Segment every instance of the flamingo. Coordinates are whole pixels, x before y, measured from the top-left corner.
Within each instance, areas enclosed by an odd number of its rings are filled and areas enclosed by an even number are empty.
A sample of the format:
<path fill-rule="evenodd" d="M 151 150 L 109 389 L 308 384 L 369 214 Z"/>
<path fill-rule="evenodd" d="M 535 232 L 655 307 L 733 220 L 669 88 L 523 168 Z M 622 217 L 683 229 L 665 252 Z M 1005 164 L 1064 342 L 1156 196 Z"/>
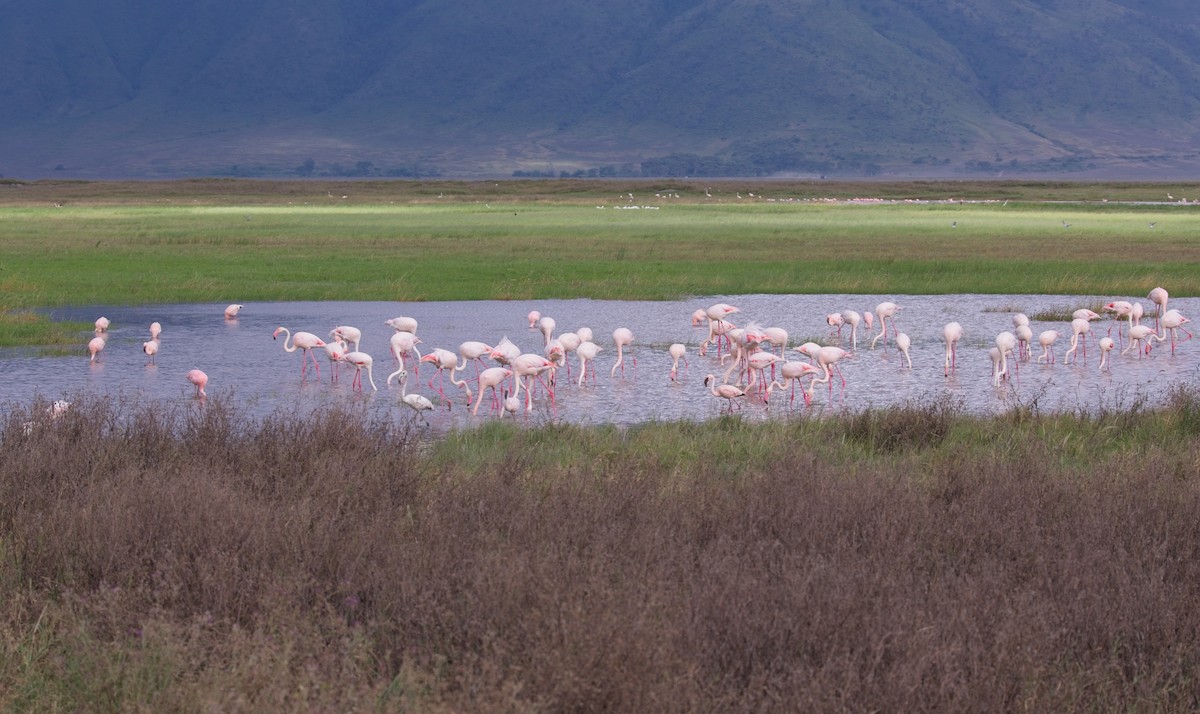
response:
<path fill-rule="evenodd" d="M 999 387 L 1002 379 L 1006 376 L 1007 370 L 1002 357 L 1002 353 L 1000 349 L 996 347 L 992 347 L 989 351 L 989 355 L 992 361 L 993 387 Z"/>
<path fill-rule="evenodd" d="M 831 329 L 831 334 L 836 333 L 840 341 L 841 338 L 841 330 L 845 323 L 845 319 L 839 311 L 826 315 L 826 320 L 827 324 Z"/>
<path fill-rule="evenodd" d="M 672 366 L 669 374 L 671 381 L 676 381 L 677 377 L 679 361 L 683 360 L 685 368 L 687 367 L 686 352 L 686 345 L 679 343 L 674 343 L 669 348 L 669 353 L 672 358 Z"/>
<path fill-rule="evenodd" d="M 699 351 L 701 356 L 706 355 L 708 343 L 712 342 L 716 344 L 718 356 L 720 356 L 722 349 L 722 338 L 731 343 L 730 335 L 737 329 L 733 323 L 723 320 L 717 320 L 715 321 L 709 320 L 709 334 L 702 343 Z"/>
<path fill-rule="evenodd" d="M 908 368 L 911 369 L 912 367 L 911 359 L 909 353 L 909 348 L 911 344 L 911 341 L 908 335 L 904 333 L 898 333 L 895 338 L 897 347 L 906 359 Z"/>
<path fill-rule="evenodd" d="M 1055 330 L 1046 330 L 1039 334 L 1038 340 L 1043 350 L 1037 361 L 1040 365 L 1045 359 L 1047 364 L 1053 364 L 1055 361 L 1055 356 L 1053 350 L 1053 345 L 1059 336 L 1059 332 Z"/>
<path fill-rule="evenodd" d="M 538 324 L 539 329 L 542 333 L 545 339 L 545 343 L 546 347 L 549 347 L 552 339 L 552 335 L 556 325 L 556 321 L 550 317 L 542 317 Z"/>
<path fill-rule="evenodd" d="M 537 323 L 541 318 L 541 314 L 538 310 L 533 310 L 528 313 L 527 317 L 529 324 L 529 329 L 536 329 Z"/>
<path fill-rule="evenodd" d="M 1103 307 L 1103 311 L 1113 313 L 1113 323 L 1115 323 L 1118 329 L 1118 339 L 1122 339 L 1122 333 L 1119 320 L 1124 317 L 1129 320 L 1131 327 L 1133 324 L 1132 316 L 1133 308 L 1133 303 L 1126 301 L 1113 301 L 1108 303 Z M 1107 334 L 1110 335 L 1114 325 L 1110 324 Z"/>
<path fill-rule="evenodd" d="M 1130 314 L 1130 320 L 1132 325 L 1140 324 L 1140 321 L 1144 314 L 1144 306 L 1139 302 L 1134 302 Z"/>
<path fill-rule="evenodd" d="M 724 303 L 718 303 L 711 306 L 705 311 L 707 316 L 710 320 L 722 320 L 732 314 L 740 312 L 740 309 Z"/>
<path fill-rule="evenodd" d="M 202 400 L 206 397 L 205 389 L 209 379 L 207 374 L 199 369 L 192 369 L 186 374 L 186 379 L 196 387 L 196 396 Z"/>
<path fill-rule="evenodd" d="M 395 330 L 401 332 L 406 332 L 416 334 L 418 327 L 418 321 L 412 317 L 400 316 L 385 321 L 385 325 L 391 327 Z"/>
<path fill-rule="evenodd" d="M 580 373 L 578 382 L 578 386 L 582 387 L 584 383 L 587 373 L 587 367 L 588 363 L 594 360 L 598 353 L 603 349 L 591 341 L 585 341 L 580 344 L 576 350 L 580 360 Z M 593 384 L 595 383 L 595 369 L 592 370 Z"/>
<path fill-rule="evenodd" d="M 1067 356 L 1071 356 L 1072 363 L 1076 360 L 1076 349 L 1082 345 L 1085 356 L 1086 358 L 1086 337 L 1090 330 L 1090 319 L 1082 317 L 1077 317 L 1071 321 L 1072 335 L 1071 346 L 1064 355 L 1064 363 L 1066 362 Z"/>
<path fill-rule="evenodd" d="M 238 304 L 229 304 L 224 311 L 224 317 L 228 320 L 233 320 L 237 318 L 244 305 Z"/>
<path fill-rule="evenodd" d="M 946 342 L 946 347 L 944 376 L 949 376 L 949 373 L 956 370 L 956 355 L 958 342 L 962 339 L 963 333 L 963 329 L 960 323 L 956 322 L 950 322 L 945 325 L 943 331 L 943 335 Z"/>
<path fill-rule="evenodd" d="M 1072 317 L 1074 319 L 1083 319 L 1088 321 L 1099 320 L 1101 316 L 1090 309 L 1086 308 L 1081 308 L 1074 311 Z"/>
<path fill-rule="evenodd" d="M 769 327 L 762 330 L 764 340 L 774 347 L 778 347 L 781 355 L 786 351 L 789 335 L 787 331 L 779 327 Z"/>
<path fill-rule="evenodd" d="M 348 352 L 342 355 L 341 360 L 354 366 L 356 371 L 352 383 L 352 390 L 361 392 L 363 389 L 361 379 L 362 371 L 365 369 L 367 373 L 369 382 L 374 390 L 377 391 L 377 387 L 373 381 L 372 369 L 373 365 L 373 358 L 368 354 L 357 350 Z"/>
<path fill-rule="evenodd" d="M 1013 327 L 1015 329 L 1023 325 L 1027 327 L 1030 323 L 1029 317 L 1023 313 L 1019 312 L 1014 314 L 1012 318 Z"/>
<path fill-rule="evenodd" d="M 748 389 L 757 385 L 760 392 L 764 391 L 767 385 L 767 381 L 765 375 L 765 370 L 769 365 L 774 371 L 775 363 L 784 363 L 785 359 L 770 352 L 762 351 L 757 351 L 748 356 L 747 363 L 747 367 L 750 372 L 751 376 L 750 380 L 747 386 Z"/>
<path fill-rule="evenodd" d="M 477 416 L 478 409 L 483 400 L 483 394 L 489 387 L 492 391 L 493 401 L 493 409 L 499 407 L 499 400 L 495 389 L 513 374 L 512 370 L 501 367 L 492 367 L 486 369 L 481 372 L 478 378 L 479 396 L 476 400 L 472 415 Z"/>
<path fill-rule="evenodd" d="M 151 365 L 155 364 L 155 356 L 159 350 L 160 344 L 159 340 L 156 338 L 152 338 L 152 339 L 143 343 L 143 351 L 149 358 L 147 365 Z"/>
<path fill-rule="evenodd" d="M 1098 343 L 1101 353 L 1101 358 L 1099 368 L 1100 371 L 1104 371 L 1107 361 L 1108 353 L 1114 349 L 1115 345 L 1114 341 L 1109 337 L 1106 336 L 1098 341 Z"/>
<path fill-rule="evenodd" d="M 1130 329 L 1129 333 L 1130 343 L 1120 354 L 1123 356 L 1136 346 L 1138 347 L 1139 357 L 1150 352 L 1152 345 L 1151 340 L 1157 337 L 1152 328 L 1140 325 Z"/>
<path fill-rule="evenodd" d="M 702 308 L 698 308 L 693 313 L 691 319 L 691 325 L 694 327 L 700 327 L 707 319 L 707 315 L 706 310 Z"/>
<path fill-rule="evenodd" d="M 319 366 L 312 350 L 316 348 L 325 346 L 325 342 L 312 333 L 300 331 L 293 335 L 287 328 L 280 326 L 272 334 L 274 341 L 280 333 L 285 334 L 285 341 L 283 345 L 285 352 L 292 353 L 298 349 L 302 350 L 302 362 L 301 377 L 305 377 L 307 364 L 306 356 L 311 357 L 319 379 L 320 375 Z"/>
<path fill-rule="evenodd" d="M 1024 324 L 1016 327 L 1014 331 L 1018 341 L 1018 358 L 1028 362 L 1031 354 L 1030 344 L 1033 338 L 1032 330 L 1028 324 Z"/>
<path fill-rule="evenodd" d="M 478 379 L 480 372 L 480 367 L 484 356 L 491 354 L 493 348 L 485 343 L 477 341 L 465 341 L 460 344 L 459 349 L 459 354 L 463 361 L 462 365 L 458 367 L 459 371 L 465 370 L 467 363 L 475 362 L 476 374 Z"/>
<path fill-rule="evenodd" d="M 1000 352 L 1002 367 L 1002 373 L 1007 373 L 1007 359 L 1010 354 L 1014 354 L 1018 344 L 1016 336 L 1012 332 L 1004 331 L 997 335 L 995 339 L 995 344 Z M 1014 371 L 1018 368 L 1014 355 Z"/>
<path fill-rule="evenodd" d="M 830 394 L 832 398 L 832 387 L 831 378 L 833 370 L 837 369 L 842 382 L 843 390 L 845 386 L 845 380 L 836 364 L 842 359 L 849 357 L 850 353 L 841 348 L 833 346 L 826 346 L 819 349 L 816 354 L 817 366 L 824 370 L 824 379 L 814 378 L 810 383 L 808 393 L 810 399 L 818 382 L 829 385 Z"/>
<path fill-rule="evenodd" d="M 1168 292 L 1163 287 L 1155 287 L 1148 293 L 1148 299 L 1155 304 L 1156 308 L 1155 315 L 1155 329 L 1157 330 L 1159 326 L 1158 324 L 1162 314 L 1166 311 L 1169 298 Z"/>
<path fill-rule="evenodd" d="M 162 328 L 159 322 L 155 321 L 149 326 L 149 330 L 152 340 L 157 340 L 161 334 Z"/>
<path fill-rule="evenodd" d="M 337 382 L 338 377 L 337 364 L 343 357 L 348 349 L 345 341 L 339 340 L 334 342 L 326 343 L 323 348 L 330 363 L 331 383 Z"/>
<path fill-rule="evenodd" d="M 790 403 L 794 403 L 795 395 L 795 385 L 804 377 L 809 376 L 815 379 L 816 375 L 824 373 L 822 369 L 810 363 L 795 361 L 786 361 L 781 364 L 779 369 L 780 375 L 785 381 L 781 383 L 773 380 L 771 386 L 782 389 L 789 385 L 791 393 Z M 810 404 L 810 396 L 802 386 L 801 391 L 804 397 L 806 405 Z"/>
<path fill-rule="evenodd" d="M 613 338 L 616 346 L 618 357 L 610 373 L 611 379 L 620 366 L 622 373 L 624 377 L 623 354 L 623 348 L 631 346 L 633 339 L 633 332 L 627 328 L 621 327 L 613 331 Z M 636 358 L 634 355 L 633 360 L 634 367 L 636 370 Z"/>
<path fill-rule="evenodd" d="M 532 411 L 532 395 L 533 381 L 536 377 L 540 382 L 542 373 L 554 370 L 555 364 L 542 356 L 530 353 L 526 353 L 519 356 L 513 361 L 511 367 L 515 380 L 515 394 L 519 398 L 523 379 L 527 379 L 526 388 L 526 411 Z M 554 403 L 554 393 L 552 388 L 544 382 L 542 382 Z"/>
<path fill-rule="evenodd" d="M 896 327 L 894 323 L 895 315 L 902 308 L 891 302 L 883 302 L 876 305 L 875 314 L 879 319 L 881 330 L 873 339 L 870 347 L 874 349 L 877 340 L 882 336 L 886 346 L 887 336 L 887 325 L 888 318 L 891 318 L 891 325 L 894 334 L 896 331 Z"/>
<path fill-rule="evenodd" d="M 503 405 L 504 413 L 507 413 L 515 417 L 520 408 L 520 401 L 517 397 L 510 395 L 509 390 L 504 388 L 503 393 Z M 503 418 L 503 413 L 501 415 Z"/>
<path fill-rule="evenodd" d="M 505 336 L 501 340 L 492 350 L 489 354 L 490 358 L 502 365 L 508 365 L 521 354 L 520 349 Z"/>
<path fill-rule="evenodd" d="M 408 372 L 402 369 L 399 373 L 399 381 L 402 387 L 401 401 L 409 407 L 429 426 L 429 423 L 423 412 L 433 410 L 433 404 L 429 399 L 419 394 L 408 394 L 407 390 Z"/>
<path fill-rule="evenodd" d="M 575 351 L 582 342 L 578 334 L 574 332 L 567 332 L 560 334 L 556 341 L 562 346 L 564 360 L 567 370 L 568 379 L 571 377 L 570 364 L 567 358 L 569 354 Z"/>
<path fill-rule="evenodd" d="M 579 337 L 581 342 L 586 342 L 593 341 L 593 332 L 591 328 L 585 326 L 580 328 L 575 331 Z"/>
<path fill-rule="evenodd" d="M 411 352 L 416 355 L 414 364 L 417 370 L 416 375 L 419 379 L 419 364 L 422 357 L 416 345 L 422 342 L 414 333 L 403 331 L 396 331 L 389 339 L 391 353 L 398 364 L 399 369 L 386 380 L 390 383 L 392 377 L 397 376 L 400 370 L 406 370 L 404 357 Z"/>
<path fill-rule="evenodd" d="M 1183 341 L 1191 339 L 1193 335 L 1181 326 L 1188 323 L 1190 319 L 1184 317 L 1180 311 L 1176 309 L 1165 310 L 1161 320 L 1162 334 L 1155 337 L 1161 342 L 1166 339 L 1165 333 L 1170 330 L 1171 348 L 1171 355 L 1175 354 L 1176 339 L 1178 330 L 1182 330 L 1187 336 Z"/>
<path fill-rule="evenodd" d="M 456 380 L 455 376 L 458 366 L 458 355 L 442 348 L 436 348 L 421 358 L 421 362 L 430 362 L 436 366 L 435 373 L 428 382 L 428 387 L 433 388 L 433 378 L 438 378 L 439 382 L 437 390 L 449 406 L 450 402 L 444 392 L 444 372 L 450 372 L 450 381 L 452 385 L 462 387 L 466 393 L 468 406 L 471 402 L 472 394 L 465 380 Z"/>
<path fill-rule="evenodd" d="M 716 397 L 725 399 L 730 413 L 736 408 L 741 408 L 734 400 L 746 397 L 746 392 L 736 386 L 729 384 L 723 384 L 717 385 L 715 375 L 709 374 L 705 377 L 704 386 L 709 388 L 712 395 Z"/>
<path fill-rule="evenodd" d="M 337 326 L 329 333 L 332 340 L 347 343 L 347 347 L 352 343 L 355 352 L 359 350 L 362 333 L 360 329 L 350 326 Z"/>
<path fill-rule="evenodd" d="M 88 350 L 90 354 L 90 362 L 99 362 L 100 355 L 106 344 L 106 340 L 102 335 L 98 333 L 97 336 L 91 339 L 88 344 Z"/>
<path fill-rule="evenodd" d="M 862 318 L 860 314 L 853 310 L 846 310 L 842 312 L 842 316 L 845 323 L 851 325 L 851 341 L 853 350 L 857 350 L 857 330 Z"/>
<path fill-rule="evenodd" d="M 107 317 L 102 316 L 95 320 L 95 331 L 98 333 L 106 332 L 111 323 Z"/>

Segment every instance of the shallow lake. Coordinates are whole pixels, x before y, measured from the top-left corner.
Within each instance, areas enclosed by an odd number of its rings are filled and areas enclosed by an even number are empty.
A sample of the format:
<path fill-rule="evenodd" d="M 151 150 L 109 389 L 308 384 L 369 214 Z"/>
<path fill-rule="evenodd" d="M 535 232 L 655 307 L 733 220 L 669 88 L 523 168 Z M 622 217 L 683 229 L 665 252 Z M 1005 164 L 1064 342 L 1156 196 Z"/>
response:
<path fill-rule="evenodd" d="M 1060 362 L 1072 335 L 1067 321 L 1032 321 L 1034 359 L 1041 351 L 1035 339 L 1042 330 L 1057 329 L 1059 364 L 1022 363 L 1014 379 L 993 388 L 989 352 L 999 331 L 1012 330 L 1012 313 L 1092 306 L 1120 297 L 1013 295 L 889 296 L 885 295 L 713 295 L 672 302 L 561 300 L 401 303 L 385 302 L 296 302 L 247 304 L 236 321 L 223 319 L 224 304 L 155 305 L 131 307 L 93 306 L 49 311 L 55 318 L 91 322 L 103 314 L 111 320 L 108 342 L 99 362 L 90 364 L 85 346 L 93 334 L 81 333 L 78 354 L 48 357 L 33 349 L 1 349 L 0 404 L 26 404 L 36 396 L 53 399 L 89 394 L 115 399 L 192 404 L 194 389 L 184 375 L 195 367 L 209 374 L 209 396 L 234 401 L 254 415 L 290 410 L 301 414 L 338 405 L 365 409 L 384 418 L 411 419 L 414 414 L 401 402 L 399 385 L 384 386 L 395 365 L 387 344 L 393 331 L 384 320 L 403 315 L 418 319 L 422 354 L 438 346 L 457 353 L 459 343 L 472 339 L 493 344 L 506 335 L 524 351 L 542 353 L 543 335 L 529 328 L 526 316 L 533 309 L 556 319 L 558 332 L 590 326 L 602 351 L 596 361 L 598 384 L 582 388 L 560 371 L 554 404 L 541 394 L 522 421 L 633 424 L 653 420 L 714 418 L 726 404 L 704 389 L 704 375 L 724 372 L 713 351 L 701 358 L 696 352 L 708 329 L 691 327 L 692 311 L 723 301 L 742 309 L 730 319 L 741 327 L 751 321 L 788 330 L 791 347 L 805 340 L 833 341 L 825 314 L 850 309 L 865 313 L 886 299 L 901 305 L 897 327 L 912 338 L 910 370 L 891 342 L 872 350 L 865 325 L 860 326 L 857 352 L 841 364 L 847 386 L 816 390 L 811 414 L 949 399 L 976 413 L 993 413 L 1022 403 L 1046 410 L 1123 408 L 1139 400 L 1159 404 L 1173 384 L 1195 384 L 1200 373 L 1200 341 L 1183 342 L 1172 357 L 1168 343 L 1157 344 L 1149 357 L 1112 352 L 1111 371 L 1099 372 L 1100 353 L 1093 341 L 1074 365 Z M 352 325 L 364 331 L 361 349 L 375 357 L 374 379 L 380 390 L 355 394 L 345 365 L 338 383 L 330 384 L 330 364 L 319 350 L 320 380 L 310 366 L 307 379 L 300 378 L 301 352 L 289 353 L 271 336 L 277 325 L 326 337 L 337 325 Z M 460 390 L 446 387 L 454 408 L 438 407 L 428 417 L 437 431 L 496 418 L 486 402 L 472 418 Z M 806 410 L 799 396 L 793 404 L 777 393 L 769 406 L 748 400 L 741 412 L 751 418 L 780 418 Z M 944 378 L 942 326 L 958 320 L 966 331 L 959 348 L 957 374 Z M 635 341 L 624 376 L 609 377 L 616 355 L 611 335 L 618 326 L 631 328 Z M 141 347 L 154 320 L 162 323 L 161 350 L 150 367 Z M 687 343 L 689 365 L 671 382 L 669 344 Z M 426 362 L 408 389 L 439 400 L 427 383 L 434 370 Z M 1200 298 L 1171 300 L 1186 315 L 1197 314 Z M 1113 323 L 1108 318 L 1092 323 L 1092 338 L 1104 337 Z M 1153 305 L 1142 297 L 1148 316 L 1142 323 L 1153 326 Z M 578 358 L 571 356 L 572 376 L 577 375 Z M 843 346 L 849 347 L 849 329 L 844 330 Z M 788 359 L 804 359 L 791 350 Z"/>

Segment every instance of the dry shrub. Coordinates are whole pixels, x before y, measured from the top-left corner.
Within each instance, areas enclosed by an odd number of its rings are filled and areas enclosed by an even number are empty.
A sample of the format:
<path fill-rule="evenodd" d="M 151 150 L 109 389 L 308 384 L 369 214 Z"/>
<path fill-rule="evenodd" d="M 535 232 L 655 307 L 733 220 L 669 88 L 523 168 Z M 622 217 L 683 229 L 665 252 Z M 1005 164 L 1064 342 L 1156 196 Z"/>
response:
<path fill-rule="evenodd" d="M 945 437 L 962 416 L 952 408 L 892 411 L 849 419 L 850 443 L 870 446 L 831 454 L 821 425 L 801 425 L 776 459 L 738 467 L 706 454 L 682 471 L 630 453 L 648 442 L 575 427 L 513 432 L 485 448 L 505 451 L 470 470 L 435 456 L 412 432 L 350 412 L 248 421 L 215 400 L 203 410 L 157 413 L 84 402 L 58 421 L 11 414 L 0 437 L 6 456 L 0 478 L 1 706 L 36 709 L 331 710 L 567 710 L 606 711 L 1150 709 L 1185 711 L 1200 707 L 1200 533 L 1197 447 L 1118 452 L 1087 469 L 1063 465 L 1051 441 L 994 438 L 1004 419 L 976 430 L 978 445 Z M 707 434 L 713 454 L 760 429 L 719 421 Z M 605 458 L 544 458 L 551 438 L 562 455 L 604 452 Z"/>

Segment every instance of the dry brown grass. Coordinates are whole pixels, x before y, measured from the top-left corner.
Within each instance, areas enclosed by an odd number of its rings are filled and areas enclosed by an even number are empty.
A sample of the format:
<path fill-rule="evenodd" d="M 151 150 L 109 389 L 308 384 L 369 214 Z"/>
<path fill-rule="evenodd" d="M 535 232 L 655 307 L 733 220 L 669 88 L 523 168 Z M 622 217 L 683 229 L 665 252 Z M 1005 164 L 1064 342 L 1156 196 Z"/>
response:
<path fill-rule="evenodd" d="M 403 427 L 349 413 L 249 422 L 215 399 L 203 410 L 161 413 L 130 406 L 79 402 L 64 418 L 51 422 L 39 406 L 11 410 L 0 437 L 0 708 L 13 710 L 428 711 L 829 711 L 1196 710 L 1200 703 L 1200 491 L 1196 401 L 1185 395 L 1159 413 L 977 420 L 940 407 L 759 426 L 728 419 L 702 425 L 652 425 L 641 430 L 490 427 L 430 444 Z M 1066 428 L 1095 454 L 1072 463 L 1058 446 Z M 1123 445 L 1105 447 L 1114 424 L 1133 436 Z"/>

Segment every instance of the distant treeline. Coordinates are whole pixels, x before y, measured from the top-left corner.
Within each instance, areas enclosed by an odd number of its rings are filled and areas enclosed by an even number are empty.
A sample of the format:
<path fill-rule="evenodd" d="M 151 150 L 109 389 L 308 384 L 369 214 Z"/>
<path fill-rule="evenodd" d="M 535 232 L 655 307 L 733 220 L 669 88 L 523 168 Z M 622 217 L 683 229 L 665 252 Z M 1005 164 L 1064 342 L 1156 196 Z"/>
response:
<path fill-rule="evenodd" d="M 864 158 L 852 157 L 836 157 L 828 159 L 812 159 L 787 151 L 777 153 L 768 150 L 756 149 L 745 153 L 722 157 L 680 153 L 646 160 L 639 163 L 626 163 L 571 171 L 537 170 L 520 170 L 512 172 L 514 177 L 538 178 L 613 178 L 770 176 L 790 173 L 876 176 L 883 170 L 880 165 Z"/>
<path fill-rule="evenodd" d="M 441 172 L 435 167 L 417 163 L 386 167 L 377 166 L 373 161 L 361 160 L 351 164 L 334 163 L 318 165 L 313 159 L 308 159 L 299 165 L 291 169 L 262 165 L 243 165 L 235 164 L 215 174 L 241 178 L 272 176 L 295 176 L 307 178 L 325 177 L 354 178 L 388 177 L 393 178 L 436 178 L 441 176 Z"/>

